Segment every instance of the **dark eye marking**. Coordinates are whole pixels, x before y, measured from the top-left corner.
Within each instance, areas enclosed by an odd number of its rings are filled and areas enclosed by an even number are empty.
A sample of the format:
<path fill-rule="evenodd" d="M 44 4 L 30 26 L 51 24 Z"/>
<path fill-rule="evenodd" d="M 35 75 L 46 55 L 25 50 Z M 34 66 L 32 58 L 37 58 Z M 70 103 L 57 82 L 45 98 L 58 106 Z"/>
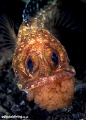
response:
<path fill-rule="evenodd" d="M 34 66 L 34 62 L 32 58 L 30 57 L 29 57 L 26 64 L 27 68 L 29 72 L 32 72 Z"/>
<path fill-rule="evenodd" d="M 57 54 L 56 53 L 52 53 L 51 58 L 53 62 L 56 67 L 59 65 L 59 58 Z"/>

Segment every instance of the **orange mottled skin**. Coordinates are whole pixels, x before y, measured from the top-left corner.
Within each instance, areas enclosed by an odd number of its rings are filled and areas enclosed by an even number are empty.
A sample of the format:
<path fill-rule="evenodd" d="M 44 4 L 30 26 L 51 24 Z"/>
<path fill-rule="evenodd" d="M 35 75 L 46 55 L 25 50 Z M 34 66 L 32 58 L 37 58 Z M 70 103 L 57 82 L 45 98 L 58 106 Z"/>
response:
<path fill-rule="evenodd" d="M 28 91 L 28 93 L 27 97 L 29 101 L 34 99 L 34 102 L 40 106 L 40 108 L 46 109 L 47 111 L 51 111 L 56 110 L 60 108 L 68 107 L 70 104 L 74 94 L 74 80 L 75 82 L 74 74 L 75 76 L 75 71 L 73 67 L 69 65 L 69 61 L 67 53 L 64 47 L 60 42 L 60 41 L 53 36 L 49 31 L 42 27 L 38 28 L 36 22 L 32 22 L 31 25 L 25 24 L 24 21 L 20 27 L 17 39 L 17 46 L 14 55 L 13 62 L 13 66 L 16 76 L 19 77 L 18 86 L 21 90 L 26 91 Z M 32 71 L 30 72 L 27 67 L 27 62 L 29 57 L 30 57 L 34 64 Z M 57 55 L 58 59 L 58 64 L 56 67 L 55 65 L 51 58 L 52 53 L 54 53 Z"/>

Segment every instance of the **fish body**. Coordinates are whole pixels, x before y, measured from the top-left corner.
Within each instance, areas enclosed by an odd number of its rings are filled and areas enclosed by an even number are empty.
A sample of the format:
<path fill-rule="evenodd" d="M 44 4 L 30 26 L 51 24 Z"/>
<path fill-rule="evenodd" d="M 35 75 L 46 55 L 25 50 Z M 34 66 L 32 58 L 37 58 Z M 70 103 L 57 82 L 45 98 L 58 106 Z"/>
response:
<path fill-rule="evenodd" d="M 19 77 L 18 86 L 21 90 L 26 91 L 28 91 L 27 97 L 29 101 L 33 100 L 34 98 L 34 102 L 40 106 L 40 108 L 46 109 L 46 110 L 50 112 L 61 108 L 68 107 L 70 104 L 74 94 L 75 69 L 71 66 L 69 64 L 69 59 L 66 51 L 64 47 L 56 37 L 53 36 L 57 34 L 53 31 L 53 18 L 55 18 L 55 14 L 57 13 L 56 19 L 58 20 L 59 18 L 58 0 L 53 0 L 53 2 L 49 2 L 49 4 L 40 11 L 33 17 L 29 19 L 29 23 L 23 21 L 20 27 L 17 38 L 17 47 L 16 47 L 13 59 L 13 65 L 14 71 L 17 77 Z M 52 22 L 50 26 L 50 21 Z"/>

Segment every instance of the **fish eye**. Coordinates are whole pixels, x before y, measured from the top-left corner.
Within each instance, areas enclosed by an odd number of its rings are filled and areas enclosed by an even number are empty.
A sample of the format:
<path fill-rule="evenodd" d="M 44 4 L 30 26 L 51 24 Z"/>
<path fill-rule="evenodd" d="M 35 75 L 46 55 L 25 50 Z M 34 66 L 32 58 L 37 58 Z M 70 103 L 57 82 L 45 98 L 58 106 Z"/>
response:
<path fill-rule="evenodd" d="M 26 67 L 26 71 L 32 74 L 36 73 L 39 69 L 39 65 L 40 61 L 39 60 L 38 55 L 32 54 L 33 55 L 27 56 L 25 63 Z"/>
<path fill-rule="evenodd" d="M 34 62 L 32 58 L 30 56 L 27 61 L 26 67 L 27 65 L 27 70 L 30 72 L 32 72 L 34 66 Z"/>
<path fill-rule="evenodd" d="M 53 54 L 52 52 L 50 56 L 52 61 L 56 67 L 59 65 L 59 59 L 58 54 L 57 54 L 53 52 Z"/>

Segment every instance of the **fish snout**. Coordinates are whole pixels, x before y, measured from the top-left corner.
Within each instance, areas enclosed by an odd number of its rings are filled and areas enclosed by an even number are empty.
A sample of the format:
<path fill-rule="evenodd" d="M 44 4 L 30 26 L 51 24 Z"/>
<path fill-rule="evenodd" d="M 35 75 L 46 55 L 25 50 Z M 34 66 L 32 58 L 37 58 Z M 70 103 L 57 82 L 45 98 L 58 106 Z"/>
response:
<path fill-rule="evenodd" d="M 44 77 L 49 76 L 50 73 L 52 72 L 50 66 L 49 67 L 48 63 L 42 62 L 41 63 L 39 66 L 39 75 L 40 77 Z"/>

